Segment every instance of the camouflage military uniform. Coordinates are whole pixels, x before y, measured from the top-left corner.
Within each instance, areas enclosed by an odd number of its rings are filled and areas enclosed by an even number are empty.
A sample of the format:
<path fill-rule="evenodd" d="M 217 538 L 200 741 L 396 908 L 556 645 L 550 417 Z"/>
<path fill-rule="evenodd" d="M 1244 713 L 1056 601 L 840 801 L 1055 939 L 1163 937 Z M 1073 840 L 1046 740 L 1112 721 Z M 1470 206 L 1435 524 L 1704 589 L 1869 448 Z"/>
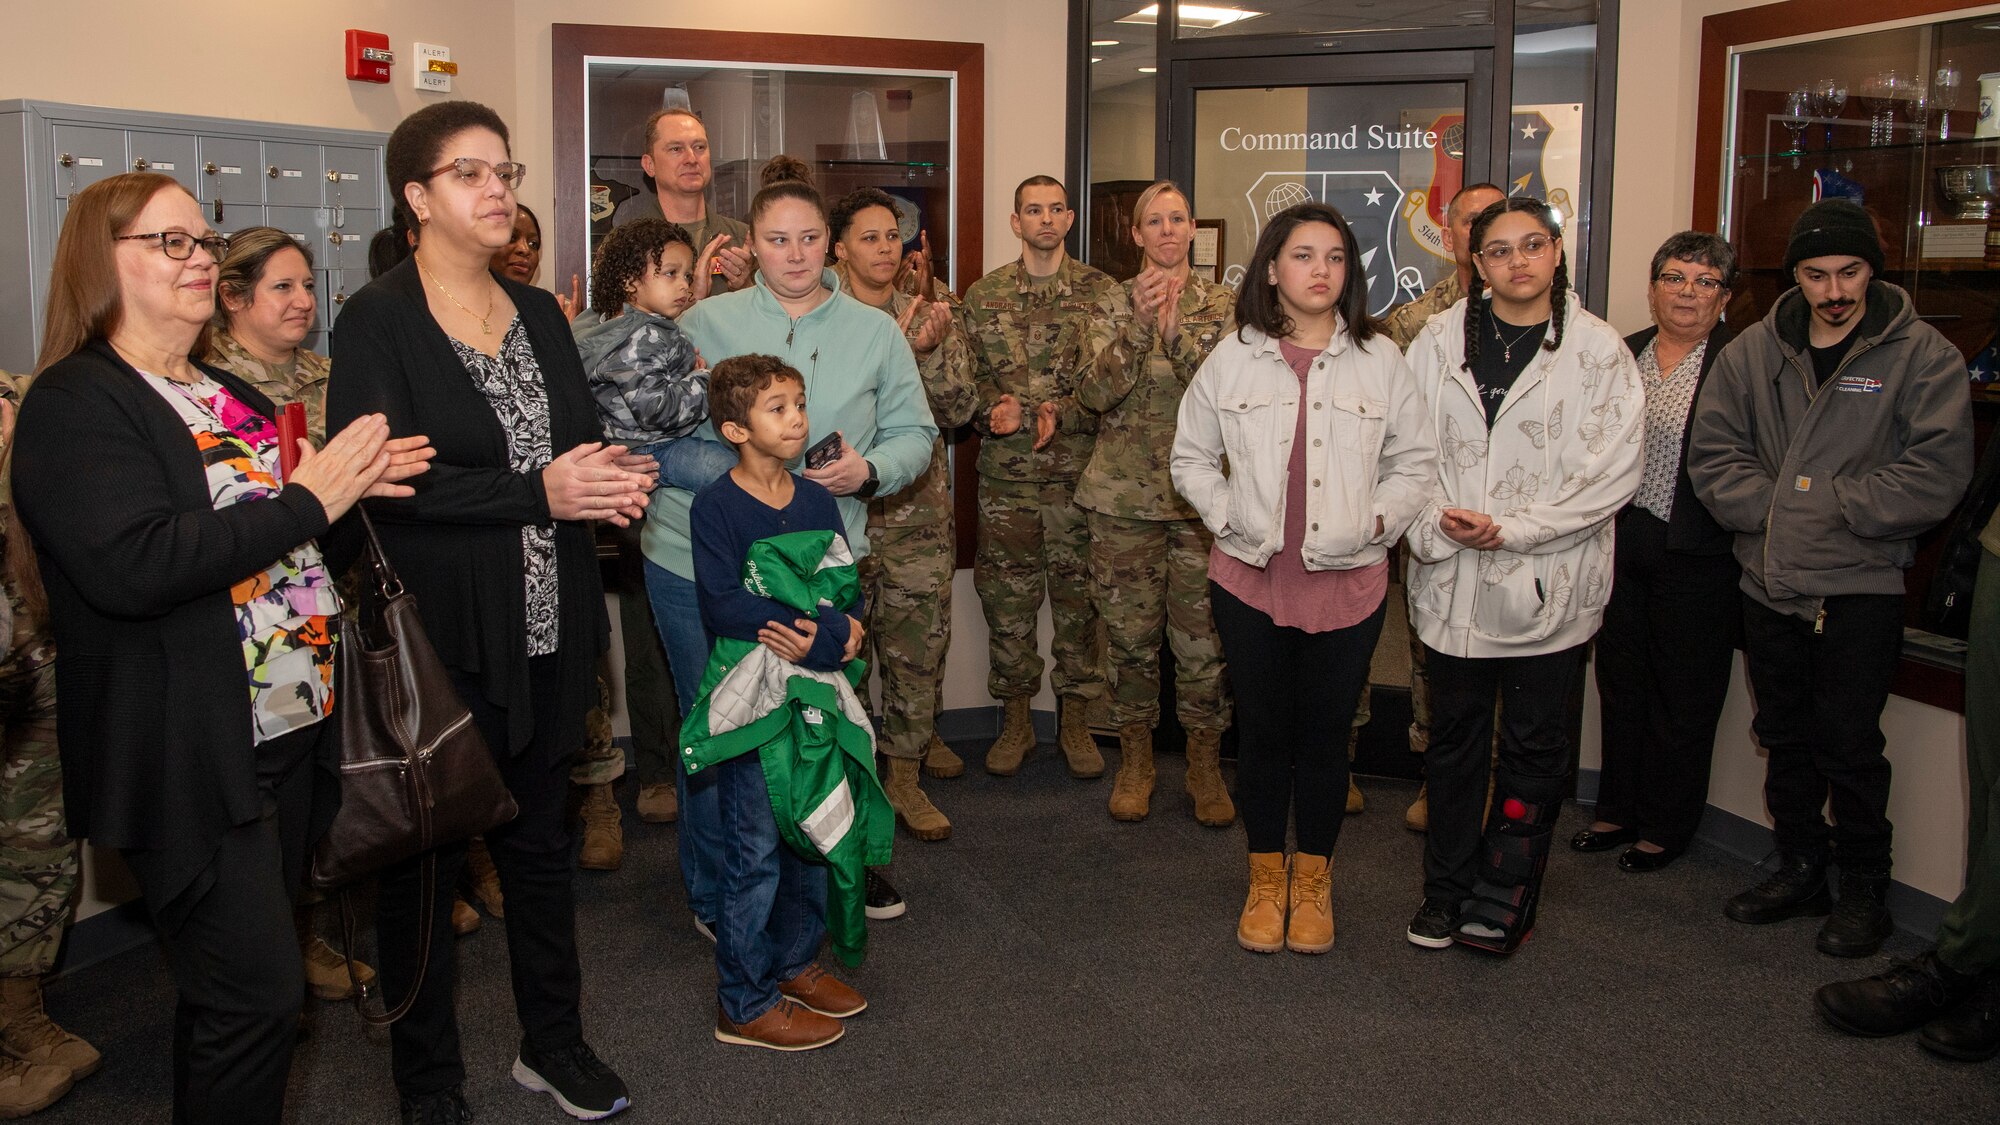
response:
<path fill-rule="evenodd" d="M 604 664 L 600 662 L 596 678 L 599 702 L 586 716 L 586 741 L 573 762 L 570 776 L 573 784 L 584 786 L 612 783 L 622 777 L 625 771 L 625 756 L 622 748 L 616 745 L 610 716 L 611 704 L 610 691 Z"/>
<path fill-rule="evenodd" d="M 1089 701 L 1101 694 L 1102 672 L 1096 649 L 1097 624 L 1088 568 L 1089 535 L 1083 511 L 1073 501 L 1074 484 L 1091 455 L 1097 417 L 1075 400 L 1075 385 L 1088 358 L 1088 323 L 1098 301 L 1119 290 L 1116 282 L 1093 267 L 1066 257 L 1054 277 L 1037 286 L 1019 261 L 992 271 L 969 288 L 964 299 L 980 402 L 973 423 L 983 437 L 978 463 L 980 528 L 974 579 L 990 634 L 989 691 L 1000 700 L 1034 695 L 1044 668 L 1036 643 L 1039 608 L 1046 588 L 1054 621 L 1052 685 L 1059 696 Z M 1002 394 L 1012 394 L 1021 405 L 1021 427 L 1005 437 L 991 434 L 990 415 Z M 1036 414 L 1043 401 L 1057 404 L 1057 434 L 1045 449 L 1035 452 Z"/>
<path fill-rule="evenodd" d="M 1455 271 L 1416 298 L 1393 309 L 1384 320 L 1383 326 L 1387 334 L 1401 349 L 1405 349 L 1432 317 L 1447 310 L 1466 296 Z"/>
<path fill-rule="evenodd" d="M 80 877 L 78 849 L 66 834 L 55 723 L 54 650 L 43 623 L 30 612 L 20 593 L 8 582 L 0 603 L 0 976 L 42 976 L 51 970 L 71 914 Z M 0 556 L 4 556 L 5 536 L 16 525 L 11 517 L 11 491 L 4 475 L 0 475 Z M 17 403 L 26 379 L 0 373 L 0 392 Z"/>
<path fill-rule="evenodd" d="M 241 377 L 277 405 L 299 402 L 305 406 L 309 436 L 317 447 L 325 444 L 325 399 L 330 370 L 328 358 L 301 348 L 295 351 L 296 361 L 290 366 L 270 364 L 252 355 L 226 331 L 213 334 L 207 362 Z"/>
<path fill-rule="evenodd" d="M 951 588 L 956 567 L 950 472 L 944 433 L 969 422 L 977 405 L 970 346 L 956 318 L 947 337 L 918 365 L 930 409 L 940 431 L 929 466 L 907 489 L 869 502 L 867 530 L 871 553 L 861 560 L 867 615 L 864 651 L 881 680 L 883 733 L 880 746 L 887 756 L 922 759 L 934 730 L 949 639 Z M 894 291 L 884 313 L 900 318 L 914 298 Z"/>
<path fill-rule="evenodd" d="M 1175 656 L 1177 714 L 1184 729 L 1221 731 L 1230 724 L 1230 708 L 1223 682 L 1223 657 L 1210 612 L 1207 574 L 1212 535 L 1172 485 L 1169 464 L 1181 396 L 1214 345 L 1233 327 L 1233 292 L 1192 274 L 1179 300 L 1179 333 L 1170 345 L 1133 318 L 1130 281 L 1100 301 L 1094 314 L 1090 342 L 1094 357 L 1075 392 L 1081 404 L 1101 415 L 1095 449 L 1076 487 L 1075 502 L 1088 513 L 1091 570 L 1107 640 L 1106 663 L 1113 724 L 1158 724 L 1161 687 L 1157 660 L 1163 630 Z"/>

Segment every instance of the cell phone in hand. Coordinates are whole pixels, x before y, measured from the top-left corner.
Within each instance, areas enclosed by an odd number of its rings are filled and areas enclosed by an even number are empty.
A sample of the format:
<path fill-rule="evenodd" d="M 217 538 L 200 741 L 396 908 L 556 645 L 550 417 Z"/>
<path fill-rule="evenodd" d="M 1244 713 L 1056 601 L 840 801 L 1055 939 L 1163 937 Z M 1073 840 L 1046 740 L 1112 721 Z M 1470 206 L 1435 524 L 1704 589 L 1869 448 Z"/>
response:
<path fill-rule="evenodd" d="M 806 468 L 815 470 L 824 468 L 838 460 L 842 450 L 842 436 L 838 431 L 829 435 L 808 449 L 804 455 L 804 463 Z"/>

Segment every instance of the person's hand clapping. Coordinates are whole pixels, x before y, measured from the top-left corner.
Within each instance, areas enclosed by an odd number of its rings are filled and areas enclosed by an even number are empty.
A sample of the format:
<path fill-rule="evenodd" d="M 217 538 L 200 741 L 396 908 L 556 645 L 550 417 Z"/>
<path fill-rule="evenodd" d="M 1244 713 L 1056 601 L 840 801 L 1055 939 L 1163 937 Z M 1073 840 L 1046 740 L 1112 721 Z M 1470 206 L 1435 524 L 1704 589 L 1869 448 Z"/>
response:
<path fill-rule="evenodd" d="M 742 289 L 750 284 L 754 271 L 754 265 L 750 250 L 746 247 L 725 246 L 717 252 L 716 260 L 720 263 L 723 275 L 730 289 Z"/>
<path fill-rule="evenodd" d="M 730 236 L 724 232 L 713 236 L 696 257 L 691 282 L 691 291 L 696 301 L 704 299 L 710 295 L 714 279 L 716 275 L 712 263 L 719 248 L 730 240 Z"/>
<path fill-rule="evenodd" d="M 1494 550 L 1502 547 L 1502 537 L 1498 525 L 1485 513 L 1466 509 L 1446 508 L 1440 513 L 1439 527 L 1447 536 L 1464 547 L 1479 550 Z"/>
<path fill-rule="evenodd" d="M 801 473 L 804 477 L 825 487 L 835 496 L 851 496 L 866 483 L 869 472 L 868 462 L 854 447 L 846 443 L 843 435 L 838 459 L 819 469 L 807 468 Z"/>
<path fill-rule="evenodd" d="M 1033 446 L 1034 451 L 1040 451 L 1051 443 L 1057 432 L 1058 409 L 1056 403 L 1044 401 L 1036 410 L 1036 439 Z"/>
<path fill-rule="evenodd" d="M 584 304 L 580 283 L 580 276 L 573 273 L 570 293 L 566 295 L 559 293 L 555 296 L 559 307 L 566 319 L 573 322 L 576 316 L 582 311 Z"/>
<path fill-rule="evenodd" d="M 988 428 L 992 435 L 998 437 L 1011 435 L 1020 429 L 1023 421 L 1021 404 L 1017 398 L 1011 394 L 1002 394 L 989 413 Z"/>
<path fill-rule="evenodd" d="M 657 458 L 648 454 L 628 451 L 616 456 L 613 461 L 619 468 L 646 478 L 647 482 L 645 490 L 649 492 L 657 488 L 659 468 Z"/>
<path fill-rule="evenodd" d="M 1158 328 L 1166 296 L 1172 280 L 1166 272 L 1149 264 L 1135 277 L 1131 300 L 1135 321 L 1145 328 Z"/>
<path fill-rule="evenodd" d="M 321 504 L 329 523 L 339 520 L 375 485 L 389 468 L 393 455 L 385 447 L 390 433 L 386 417 L 378 413 L 360 416 L 315 452 L 309 439 L 299 440 L 299 459 L 286 485 L 303 487 Z"/>
<path fill-rule="evenodd" d="M 1162 340 L 1170 342 L 1178 336 L 1179 328 L 1178 320 L 1180 299 L 1185 289 L 1185 279 L 1177 277 L 1170 279 L 1162 295 L 1158 324 L 1159 335 Z"/>
<path fill-rule="evenodd" d="M 626 447 L 584 442 L 556 458 L 541 472 L 551 517 L 558 520 L 602 519 L 621 527 L 628 526 L 631 520 L 642 518 L 647 496 L 648 477 L 620 467 L 617 459 L 625 455 Z"/>
<path fill-rule="evenodd" d="M 430 444 L 427 436 L 418 435 L 409 437 L 388 439 L 382 446 L 389 456 L 389 464 L 375 482 L 364 494 L 364 498 L 406 497 L 414 495 L 415 489 L 401 482 L 428 470 L 430 460 L 436 456 L 436 450 Z"/>

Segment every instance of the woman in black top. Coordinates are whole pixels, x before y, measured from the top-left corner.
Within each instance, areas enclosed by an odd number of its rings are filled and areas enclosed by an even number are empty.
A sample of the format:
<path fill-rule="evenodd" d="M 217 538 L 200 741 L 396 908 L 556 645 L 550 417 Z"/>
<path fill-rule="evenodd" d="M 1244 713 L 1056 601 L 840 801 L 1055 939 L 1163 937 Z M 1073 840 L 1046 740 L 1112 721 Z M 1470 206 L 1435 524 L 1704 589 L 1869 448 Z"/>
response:
<path fill-rule="evenodd" d="M 422 609 L 426 630 L 477 722 L 521 810 L 516 820 L 486 833 L 508 906 L 505 919 L 522 1040 L 513 1075 L 524 1087 L 552 1095 L 572 1115 L 599 1117 L 626 1107 L 626 1088 L 583 1041 L 570 837 L 564 814 L 568 760 L 583 742 L 583 717 L 595 698 L 595 666 L 609 636 L 590 520 L 628 521 L 641 516 L 650 480 L 620 446 L 606 446 L 567 323 L 551 295 L 490 273 L 491 258 L 511 238 L 521 166 L 511 161 L 505 124 L 484 105 L 447 101 L 412 114 L 391 135 L 384 163 L 400 209 L 420 232 L 418 250 L 349 299 L 336 334 L 327 414 L 333 426 L 364 411 L 382 411 L 395 427 L 429 428 L 438 459 L 411 498 L 372 504 L 386 552 Z M 463 1072 L 454 1007 L 450 905 L 465 850 L 460 844 L 437 849 L 429 965 L 415 1006 L 392 1031 L 393 1068 L 406 1120 L 464 1120 Z M 419 859 L 383 873 L 378 914 L 380 973 L 387 1003 L 399 1004 L 415 974 L 421 912 Z"/>
<path fill-rule="evenodd" d="M 380 414 L 352 417 L 316 455 L 306 442 L 289 478 L 281 480 L 273 404 L 242 378 L 191 358 L 204 355 L 224 241 L 212 233 L 197 202 L 169 176 L 115 175 L 74 196 L 56 250 L 39 374 L 19 413 L 12 481 L 19 514 L 36 547 L 55 643 L 60 752 L 70 834 L 121 850 L 164 943 L 177 988 L 174 1109 L 177 1122 L 278 1122 L 305 987 L 292 924 L 293 893 L 302 886 L 306 852 L 339 803 L 333 768 L 333 576 L 343 561 L 330 529 L 364 495 L 410 495 L 398 481 L 424 470 L 424 438 L 391 441 Z"/>

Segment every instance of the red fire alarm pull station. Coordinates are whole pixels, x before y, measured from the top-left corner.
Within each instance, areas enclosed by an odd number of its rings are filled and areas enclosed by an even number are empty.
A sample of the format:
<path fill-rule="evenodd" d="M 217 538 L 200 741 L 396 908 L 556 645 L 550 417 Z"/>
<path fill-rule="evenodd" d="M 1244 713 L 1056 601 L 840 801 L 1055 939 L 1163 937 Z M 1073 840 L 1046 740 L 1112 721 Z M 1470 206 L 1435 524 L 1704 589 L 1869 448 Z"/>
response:
<path fill-rule="evenodd" d="M 349 29 L 345 33 L 345 57 L 346 77 L 351 80 L 388 84 L 391 78 L 391 67 L 394 59 L 387 34 Z"/>

